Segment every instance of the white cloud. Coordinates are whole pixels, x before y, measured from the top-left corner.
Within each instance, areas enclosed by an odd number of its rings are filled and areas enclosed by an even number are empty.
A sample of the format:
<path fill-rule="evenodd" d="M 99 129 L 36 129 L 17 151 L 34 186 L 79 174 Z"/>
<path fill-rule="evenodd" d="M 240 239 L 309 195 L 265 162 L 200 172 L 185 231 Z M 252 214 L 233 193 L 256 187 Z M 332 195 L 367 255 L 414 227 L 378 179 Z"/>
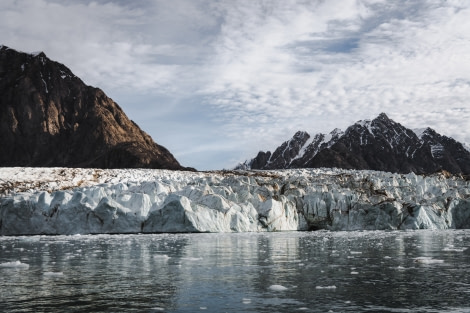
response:
<path fill-rule="evenodd" d="M 130 116 L 159 142 L 175 152 L 183 164 L 203 169 L 229 167 L 237 160 L 253 156 L 260 149 L 272 149 L 301 129 L 311 133 L 328 132 L 336 127 L 344 128 L 359 119 L 372 118 L 382 111 L 407 127 L 432 127 L 441 133 L 470 143 L 469 119 L 470 55 L 470 4 L 466 1 L 377 1 L 373 0 L 283 1 L 244 0 L 196 1 L 189 0 L 167 1 L 99 1 L 5 0 L 0 3 L 0 23 L 3 44 L 25 51 L 44 50 L 48 56 L 67 65 L 88 84 L 101 87 L 122 106 Z"/>
<path fill-rule="evenodd" d="M 468 131 L 454 129 L 467 121 L 470 116 L 468 110 L 459 110 L 460 122 L 451 126 L 448 121 L 456 110 L 451 107 L 468 107 L 468 97 L 466 93 L 470 79 L 469 71 L 470 63 L 464 60 L 470 51 L 469 36 L 466 32 L 470 20 L 469 9 L 461 6 L 457 9 L 441 1 L 392 4 L 351 1 L 345 11 L 337 10 L 339 4 L 327 1 L 316 7 L 298 6 L 299 12 L 291 11 L 285 16 L 273 9 L 267 17 L 259 7 L 251 8 L 252 15 L 247 18 L 245 12 L 226 20 L 225 33 L 219 49 L 220 75 L 208 91 L 218 112 L 232 122 L 231 133 L 238 137 L 247 126 L 250 130 L 244 135 L 247 141 L 260 143 L 268 138 L 277 139 L 292 135 L 295 130 L 304 128 L 311 132 L 328 131 L 337 126 L 345 127 L 360 118 L 371 118 L 383 111 L 407 126 L 431 126 L 445 134 L 454 136 L 461 140 L 469 140 Z M 258 114 L 262 114 L 264 118 L 253 118 Z"/>
<path fill-rule="evenodd" d="M 191 1 L 177 1 L 170 5 L 165 1 L 145 1 L 146 7 L 133 6 L 134 2 L 90 1 L 71 1 L 55 2 L 42 0 L 32 1 L 18 0 L 20 1 L 6 0 L 0 4 L 0 24 L 6 31 L 2 39 L 5 44 L 21 50 L 30 51 L 43 50 L 49 57 L 69 65 L 76 74 L 84 78 L 87 83 L 102 87 L 106 90 L 118 90 L 126 87 L 129 91 L 160 93 L 164 94 L 184 90 L 174 84 L 179 83 L 185 85 L 181 80 L 192 66 L 200 64 L 200 58 L 205 58 L 204 36 L 199 33 L 212 26 L 216 21 L 203 13 L 204 5 L 198 7 Z"/>

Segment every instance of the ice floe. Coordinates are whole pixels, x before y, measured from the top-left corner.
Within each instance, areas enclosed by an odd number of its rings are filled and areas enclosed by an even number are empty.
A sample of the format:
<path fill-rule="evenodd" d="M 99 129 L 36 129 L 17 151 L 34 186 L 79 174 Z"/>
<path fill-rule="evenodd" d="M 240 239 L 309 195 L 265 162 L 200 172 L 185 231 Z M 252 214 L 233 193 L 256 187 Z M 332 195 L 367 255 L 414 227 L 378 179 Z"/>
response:
<path fill-rule="evenodd" d="M 44 272 L 43 275 L 49 277 L 60 277 L 64 276 L 63 272 Z"/>
<path fill-rule="evenodd" d="M 0 268 L 14 268 L 23 269 L 27 269 L 29 268 L 29 264 L 23 263 L 20 261 L 12 261 L 14 262 L 10 262 L 0 263 Z"/>
<path fill-rule="evenodd" d="M 268 286 L 270 287 L 267 289 L 274 291 L 284 291 L 288 289 L 288 288 L 281 285 L 279 285 L 275 284 L 275 285 Z"/>
<path fill-rule="evenodd" d="M 331 285 L 329 286 L 316 286 L 316 289 L 320 289 L 333 290 L 337 288 L 335 285 Z"/>
<path fill-rule="evenodd" d="M 414 262 L 424 264 L 435 264 L 444 263 L 444 260 L 438 259 L 434 259 L 430 257 L 419 257 L 414 259 Z"/>

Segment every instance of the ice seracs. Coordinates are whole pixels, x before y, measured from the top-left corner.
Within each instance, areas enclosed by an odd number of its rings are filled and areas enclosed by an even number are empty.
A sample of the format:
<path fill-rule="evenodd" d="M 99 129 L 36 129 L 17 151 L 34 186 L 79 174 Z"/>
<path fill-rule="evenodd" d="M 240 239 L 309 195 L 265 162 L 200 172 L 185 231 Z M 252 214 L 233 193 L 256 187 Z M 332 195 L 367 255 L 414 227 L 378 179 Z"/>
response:
<path fill-rule="evenodd" d="M 384 172 L 329 169 L 300 169 L 269 171 L 184 172 L 164 170 L 125 169 L 113 170 L 51 168 L 0 168 L 0 235 L 64 234 L 185 232 L 240 232 L 306 230 L 326 229 L 333 230 L 423 229 L 470 228 L 470 189 L 468 180 L 445 173 L 423 176 L 412 174 L 395 174 Z"/>

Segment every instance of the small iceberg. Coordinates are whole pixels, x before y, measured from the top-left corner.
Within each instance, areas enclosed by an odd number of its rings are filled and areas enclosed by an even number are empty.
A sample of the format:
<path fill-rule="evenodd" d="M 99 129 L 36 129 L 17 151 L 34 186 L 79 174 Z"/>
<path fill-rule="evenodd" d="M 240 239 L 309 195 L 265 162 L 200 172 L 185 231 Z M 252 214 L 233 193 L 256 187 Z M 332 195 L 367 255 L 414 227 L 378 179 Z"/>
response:
<path fill-rule="evenodd" d="M 25 263 L 21 263 L 20 261 L 16 261 L 12 262 L 0 263 L 0 268 L 15 268 L 28 269 L 29 267 L 29 265 Z"/>
<path fill-rule="evenodd" d="M 288 289 L 288 288 L 285 287 L 281 285 L 272 285 L 267 289 L 274 291 L 284 291 Z"/>
<path fill-rule="evenodd" d="M 330 285 L 332 286 L 316 286 L 316 289 L 330 289 L 332 290 L 338 288 L 334 285 Z"/>
<path fill-rule="evenodd" d="M 426 264 L 433 264 L 444 263 L 444 260 L 436 259 L 434 259 L 430 257 L 417 257 L 419 258 L 415 258 L 414 261 L 415 263 Z"/>
<path fill-rule="evenodd" d="M 152 257 L 156 260 L 167 260 L 171 258 L 168 255 L 164 254 L 157 254 L 159 255 L 155 255 Z"/>
<path fill-rule="evenodd" d="M 63 272 L 44 272 L 43 275 L 47 277 L 60 277 L 64 275 Z"/>

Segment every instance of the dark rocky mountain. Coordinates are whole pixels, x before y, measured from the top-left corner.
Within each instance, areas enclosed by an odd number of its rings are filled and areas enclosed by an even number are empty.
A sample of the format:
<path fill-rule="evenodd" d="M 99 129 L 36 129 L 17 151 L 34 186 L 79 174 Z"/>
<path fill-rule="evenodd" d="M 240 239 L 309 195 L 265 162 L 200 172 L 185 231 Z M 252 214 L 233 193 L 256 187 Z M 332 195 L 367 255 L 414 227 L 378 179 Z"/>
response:
<path fill-rule="evenodd" d="M 184 169 L 167 149 L 155 143 L 152 138 L 127 117 L 121 108 L 100 89 L 85 85 L 83 81 L 72 73 L 66 66 L 50 60 L 44 53 L 32 54 L 23 53 L 0 45 L 0 144 L 1 148 L 0 159 L 0 166 L 54 166 L 77 167 L 118 168 L 151 168 Z"/>
<path fill-rule="evenodd" d="M 456 174 L 461 173 L 466 175 L 470 174 L 470 152 L 460 143 L 451 138 L 438 134 L 433 129 L 428 128 L 417 133 L 388 118 L 384 112 L 371 121 L 360 121 L 347 128 L 345 132 L 336 129 L 329 134 L 318 134 L 311 138 L 307 132 L 297 132 L 291 140 L 285 142 L 273 152 L 259 152 L 255 158 L 238 165 L 236 169 L 273 169 L 333 167 L 349 169 L 367 169 L 400 173 L 414 172 L 418 174 L 432 173 L 443 170 Z"/>

